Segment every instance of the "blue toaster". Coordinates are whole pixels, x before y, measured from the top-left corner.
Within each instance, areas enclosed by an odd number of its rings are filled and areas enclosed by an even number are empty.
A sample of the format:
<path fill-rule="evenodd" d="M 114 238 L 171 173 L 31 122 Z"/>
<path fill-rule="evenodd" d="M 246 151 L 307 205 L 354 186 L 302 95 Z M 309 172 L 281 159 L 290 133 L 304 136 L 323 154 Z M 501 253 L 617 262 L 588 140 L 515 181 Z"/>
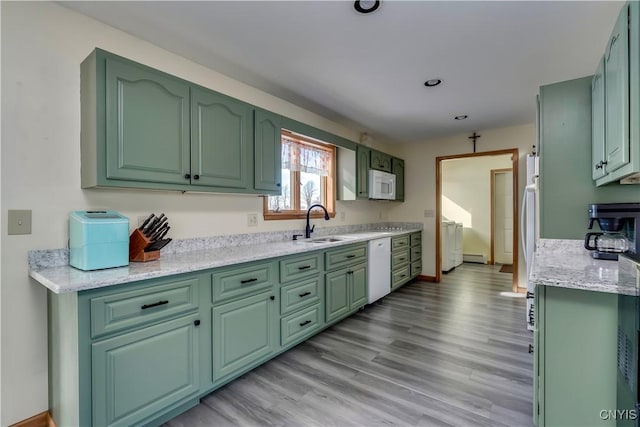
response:
<path fill-rule="evenodd" d="M 74 211 L 70 213 L 69 226 L 70 265 L 81 270 L 93 270 L 124 266 L 129 265 L 129 222 L 128 218 L 115 211 Z"/>

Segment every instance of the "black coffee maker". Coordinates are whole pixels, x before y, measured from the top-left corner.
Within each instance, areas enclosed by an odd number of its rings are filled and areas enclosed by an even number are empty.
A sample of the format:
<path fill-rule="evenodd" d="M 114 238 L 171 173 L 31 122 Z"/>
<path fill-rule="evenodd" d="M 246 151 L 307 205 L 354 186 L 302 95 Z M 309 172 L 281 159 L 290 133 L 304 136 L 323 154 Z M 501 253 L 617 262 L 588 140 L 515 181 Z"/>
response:
<path fill-rule="evenodd" d="M 640 255 L 640 203 L 612 203 L 608 204 L 589 204 L 589 221 L 588 228 L 592 230 L 594 222 L 598 223 L 601 232 L 590 232 L 585 235 L 585 248 L 591 251 L 591 256 L 596 259 L 617 260 L 620 253 L 626 253 Z"/>

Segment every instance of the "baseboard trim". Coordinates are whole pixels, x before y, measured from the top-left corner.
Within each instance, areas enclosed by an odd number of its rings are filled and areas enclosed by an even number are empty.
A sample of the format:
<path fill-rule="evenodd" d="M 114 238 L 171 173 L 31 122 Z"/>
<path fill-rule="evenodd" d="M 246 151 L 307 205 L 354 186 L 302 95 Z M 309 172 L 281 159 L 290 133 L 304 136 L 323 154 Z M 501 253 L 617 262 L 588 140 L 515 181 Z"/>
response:
<path fill-rule="evenodd" d="M 434 276 L 418 275 L 417 278 L 418 280 L 423 281 L 435 283 L 437 282 L 436 277 Z"/>
<path fill-rule="evenodd" d="M 46 411 L 12 425 L 9 427 L 56 427 L 55 423 L 52 418 L 49 412 Z"/>

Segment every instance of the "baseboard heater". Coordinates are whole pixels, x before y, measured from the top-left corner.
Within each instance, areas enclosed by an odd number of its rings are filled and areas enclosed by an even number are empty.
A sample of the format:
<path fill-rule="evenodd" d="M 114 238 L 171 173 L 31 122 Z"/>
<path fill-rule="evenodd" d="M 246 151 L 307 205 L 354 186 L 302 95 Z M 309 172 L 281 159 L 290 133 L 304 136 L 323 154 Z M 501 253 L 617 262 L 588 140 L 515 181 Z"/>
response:
<path fill-rule="evenodd" d="M 487 264 L 487 260 L 485 255 L 483 254 L 463 254 L 463 261 L 465 262 L 474 263 Z"/>

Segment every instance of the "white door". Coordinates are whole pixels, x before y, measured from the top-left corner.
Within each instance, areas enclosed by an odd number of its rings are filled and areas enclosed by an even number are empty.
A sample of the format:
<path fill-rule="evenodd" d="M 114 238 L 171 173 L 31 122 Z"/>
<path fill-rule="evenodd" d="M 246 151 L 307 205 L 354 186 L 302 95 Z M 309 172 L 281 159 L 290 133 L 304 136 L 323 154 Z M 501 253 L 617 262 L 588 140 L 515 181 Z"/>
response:
<path fill-rule="evenodd" d="M 512 172 L 495 172 L 494 189 L 494 262 L 502 264 L 513 264 L 513 255 L 512 251 L 513 245 L 513 190 Z"/>

